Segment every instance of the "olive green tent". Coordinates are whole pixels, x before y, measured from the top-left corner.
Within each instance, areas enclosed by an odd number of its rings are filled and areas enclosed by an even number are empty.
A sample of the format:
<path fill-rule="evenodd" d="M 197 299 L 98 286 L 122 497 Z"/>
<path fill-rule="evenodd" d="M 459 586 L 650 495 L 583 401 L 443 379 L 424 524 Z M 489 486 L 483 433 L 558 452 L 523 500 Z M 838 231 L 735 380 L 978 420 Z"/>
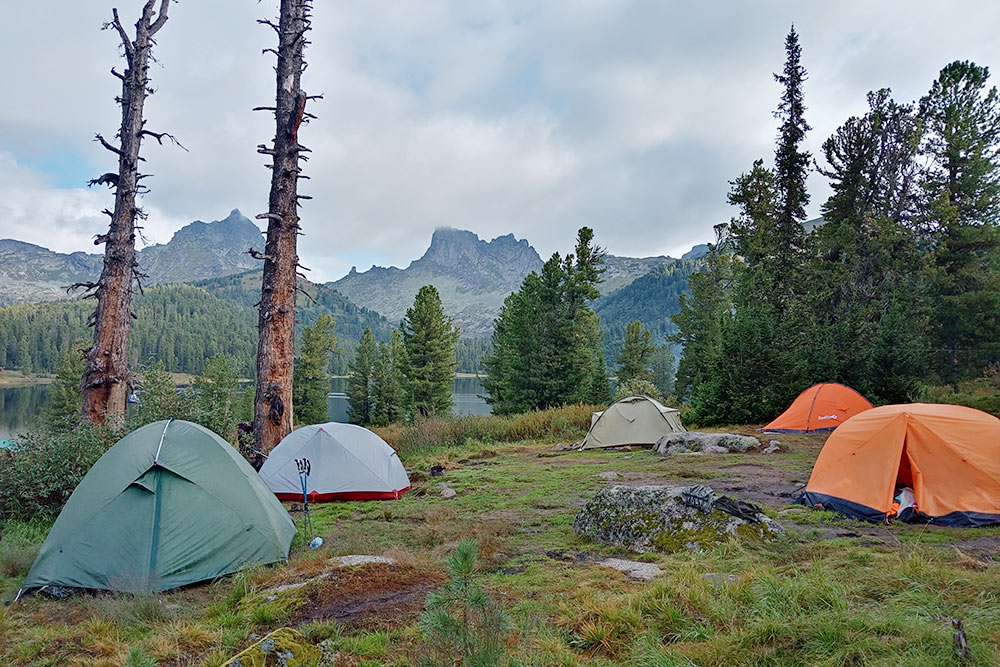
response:
<path fill-rule="evenodd" d="M 647 395 L 623 397 L 602 412 L 593 413 L 589 432 L 580 444 L 579 449 L 587 449 L 628 445 L 653 445 L 664 434 L 686 430 L 681 423 L 679 410 L 662 405 Z"/>
<path fill-rule="evenodd" d="M 296 529 L 287 512 L 249 464 L 230 444 L 206 428 L 189 422 L 169 420 L 152 423 L 135 430 L 109 449 L 92 467 L 69 498 L 46 539 L 19 593 L 46 586 L 137 592 L 157 592 L 229 574 L 248 564 L 264 564 L 286 559 Z"/>

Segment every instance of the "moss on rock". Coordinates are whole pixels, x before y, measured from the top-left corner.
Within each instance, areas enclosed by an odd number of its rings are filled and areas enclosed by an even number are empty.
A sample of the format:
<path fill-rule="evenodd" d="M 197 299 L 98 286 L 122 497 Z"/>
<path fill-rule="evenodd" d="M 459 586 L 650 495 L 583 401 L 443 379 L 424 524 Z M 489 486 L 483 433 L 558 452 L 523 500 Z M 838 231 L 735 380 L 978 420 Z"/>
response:
<path fill-rule="evenodd" d="M 650 486 L 638 487 L 616 486 L 602 490 L 579 512 L 574 522 L 574 533 L 603 544 L 624 547 L 637 552 L 655 551 L 672 552 L 688 549 L 706 549 L 734 538 L 762 541 L 772 540 L 783 531 L 780 526 L 760 512 L 736 516 L 714 505 L 721 496 L 712 494 L 713 501 L 707 512 L 685 502 L 684 491 L 691 487 Z M 720 503 L 725 507 L 733 503 Z"/>
<path fill-rule="evenodd" d="M 281 628 L 272 632 L 225 663 L 224 667 L 314 667 L 320 663 L 321 652 L 299 633 L 292 628 Z"/>

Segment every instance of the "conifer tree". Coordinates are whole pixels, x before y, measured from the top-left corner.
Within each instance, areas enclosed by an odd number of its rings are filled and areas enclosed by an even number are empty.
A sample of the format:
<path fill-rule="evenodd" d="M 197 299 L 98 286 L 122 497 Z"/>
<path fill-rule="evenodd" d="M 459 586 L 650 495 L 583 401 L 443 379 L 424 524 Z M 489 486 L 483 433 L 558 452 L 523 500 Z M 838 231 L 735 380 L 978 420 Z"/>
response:
<path fill-rule="evenodd" d="M 369 326 L 363 334 L 356 351 L 354 361 L 350 365 L 349 387 L 348 391 L 349 401 L 349 418 L 352 424 L 366 425 L 372 423 L 374 396 L 374 374 L 375 364 L 378 353 L 377 344 L 372 330 Z"/>
<path fill-rule="evenodd" d="M 409 409 L 409 401 L 407 372 L 408 366 L 406 353 L 400 332 L 394 329 L 389 342 L 379 343 L 377 356 L 373 368 L 373 398 L 372 423 L 376 425 L 385 425 L 403 420 L 406 416 Z"/>
<path fill-rule="evenodd" d="M 426 285 L 418 291 L 413 306 L 407 310 L 401 328 L 408 363 L 409 381 L 414 413 L 421 416 L 446 416 L 450 414 L 453 402 L 452 389 L 456 367 L 455 345 L 459 334 L 451 319 L 445 316 L 439 294 L 433 285 Z"/>
<path fill-rule="evenodd" d="M 942 380 L 952 381 L 1000 358 L 1000 344 L 995 333 L 1000 327 L 1000 231 L 1000 100 L 996 87 L 986 88 L 990 70 L 967 61 L 956 61 L 946 66 L 920 103 L 920 115 L 927 129 L 921 152 L 931 161 L 923 176 L 925 229 L 933 246 L 931 299 L 934 304 L 932 327 L 938 347 L 943 350 L 937 364 Z"/>
<path fill-rule="evenodd" d="M 822 208 L 826 223 L 809 237 L 810 252 L 805 268 L 809 290 L 802 296 L 812 319 L 809 350 L 810 377 L 847 383 L 875 401 L 908 402 L 916 390 L 925 342 L 921 271 L 922 261 L 911 225 L 916 211 L 917 154 L 922 129 L 911 107 L 893 102 L 887 89 L 868 93 L 869 113 L 848 119 L 822 146 L 828 167 L 818 170 L 830 179 L 832 194 Z"/>
<path fill-rule="evenodd" d="M 194 386 L 196 390 L 195 406 L 197 410 L 196 421 L 218 434 L 231 441 L 235 441 L 237 420 L 238 378 L 231 362 L 227 357 L 217 354 L 206 361 L 204 371 L 195 378 Z"/>
<path fill-rule="evenodd" d="M 70 429 L 79 422 L 83 395 L 80 383 L 85 364 L 85 352 L 89 345 L 82 339 L 72 344 L 69 351 L 63 356 L 56 373 L 55 381 L 50 385 L 47 402 L 44 409 L 45 422 L 58 430 Z"/>
<path fill-rule="evenodd" d="M 337 350 L 337 340 L 334 317 L 321 313 L 313 325 L 303 328 L 300 351 L 296 357 L 294 374 L 293 397 L 296 424 L 300 426 L 327 422 L 327 398 L 330 388 L 330 377 L 328 370 L 332 356 Z"/>
<path fill-rule="evenodd" d="M 622 345 L 616 360 L 619 365 L 618 374 L 618 383 L 623 383 L 633 379 L 651 381 L 652 377 L 650 367 L 655 349 L 650 332 L 643 327 L 640 321 L 636 320 L 628 324 Z"/>
<path fill-rule="evenodd" d="M 781 122 L 775 154 L 775 167 L 774 172 L 777 195 L 774 229 L 776 244 L 773 260 L 780 290 L 785 291 L 803 244 L 803 230 L 801 224 L 805 217 L 805 207 L 810 199 L 805 185 L 811 155 L 799 147 L 810 127 L 804 117 L 805 110 L 803 85 L 806 79 L 806 70 L 801 64 L 801 49 L 796 31 L 792 25 L 785 41 L 786 59 L 782 74 L 774 74 L 775 80 L 784 87 L 780 103 L 775 115 Z"/>
<path fill-rule="evenodd" d="M 650 365 L 651 381 L 661 396 L 665 398 L 670 396 L 674 393 L 675 379 L 675 358 L 668 344 L 655 346 Z"/>

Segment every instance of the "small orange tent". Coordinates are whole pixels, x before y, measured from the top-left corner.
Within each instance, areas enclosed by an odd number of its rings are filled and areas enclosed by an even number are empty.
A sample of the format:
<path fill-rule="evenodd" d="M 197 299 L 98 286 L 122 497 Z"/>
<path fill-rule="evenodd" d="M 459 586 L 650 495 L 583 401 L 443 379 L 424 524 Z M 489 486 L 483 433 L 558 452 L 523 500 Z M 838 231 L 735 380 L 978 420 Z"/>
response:
<path fill-rule="evenodd" d="M 939 404 L 906 404 L 884 406 L 866 411 L 850 419 L 836 430 L 826 442 L 815 464 L 806 489 L 799 502 L 811 506 L 820 505 L 855 517 L 877 521 L 886 520 L 894 514 L 894 497 L 899 487 L 912 488 L 918 518 L 949 526 L 973 526 L 1000 523 L 1000 419 L 968 407 Z"/>
<path fill-rule="evenodd" d="M 842 384 L 828 382 L 814 385 L 802 392 L 782 414 L 763 428 L 763 432 L 796 433 L 831 431 L 854 415 L 873 407 L 871 403 L 856 391 Z"/>

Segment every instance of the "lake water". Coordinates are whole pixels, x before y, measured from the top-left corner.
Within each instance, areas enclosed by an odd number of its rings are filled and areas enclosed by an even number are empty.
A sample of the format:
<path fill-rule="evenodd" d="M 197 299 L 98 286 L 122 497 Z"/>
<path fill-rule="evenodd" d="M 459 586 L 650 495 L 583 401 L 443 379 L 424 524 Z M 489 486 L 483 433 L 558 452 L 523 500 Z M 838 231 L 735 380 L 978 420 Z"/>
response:
<path fill-rule="evenodd" d="M 26 387 L 12 387 L 0 389 L 0 439 L 12 438 L 27 428 L 30 421 L 40 413 L 47 400 L 49 385 L 33 385 Z M 487 415 L 491 413 L 491 408 L 484 398 L 485 392 L 478 377 L 456 377 L 452 388 L 455 401 L 453 415 Z M 328 415 L 332 421 L 347 422 L 348 401 L 346 393 L 348 383 L 346 378 L 333 378 L 331 392 L 327 397 Z"/>

